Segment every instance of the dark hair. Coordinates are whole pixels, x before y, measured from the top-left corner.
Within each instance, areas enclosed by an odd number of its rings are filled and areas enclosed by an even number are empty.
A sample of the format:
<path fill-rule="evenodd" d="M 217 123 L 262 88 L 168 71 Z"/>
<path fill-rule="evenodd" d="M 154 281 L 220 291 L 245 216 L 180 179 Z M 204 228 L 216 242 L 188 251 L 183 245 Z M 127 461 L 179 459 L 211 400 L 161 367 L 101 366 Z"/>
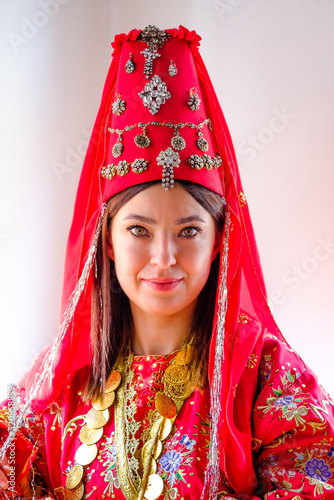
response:
<path fill-rule="evenodd" d="M 97 264 L 92 289 L 92 315 L 91 334 L 92 356 L 90 376 L 83 394 L 84 401 L 103 395 L 108 376 L 119 356 L 124 350 L 131 335 L 133 325 L 129 300 L 119 285 L 116 275 L 113 261 L 109 257 L 107 251 L 107 244 L 112 219 L 121 207 L 137 194 L 159 181 L 155 181 L 136 185 L 116 194 L 109 200 L 103 223 L 97 251 Z M 201 387 L 206 383 L 209 348 L 211 336 L 219 270 L 219 252 L 211 265 L 211 269 L 206 283 L 199 295 L 188 340 L 195 346 L 195 353 L 190 367 L 194 382 Z M 177 181 L 212 216 L 219 231 L 223 231 L 225 201 L 221 196 L 202 186 L 191 182 Z"/>

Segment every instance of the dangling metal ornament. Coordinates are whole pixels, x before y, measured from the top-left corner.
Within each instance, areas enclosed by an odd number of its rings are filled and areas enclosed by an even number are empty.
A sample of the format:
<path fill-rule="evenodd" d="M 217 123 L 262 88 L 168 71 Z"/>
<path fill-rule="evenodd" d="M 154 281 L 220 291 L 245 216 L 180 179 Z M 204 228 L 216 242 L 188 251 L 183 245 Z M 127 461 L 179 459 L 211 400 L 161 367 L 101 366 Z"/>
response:
<path fill-rule="evenodd" d="M 115 100 L 112 106 L 113 112 L 113 113 L 119 116 L 125 111 L 126 107 L 126 102 L 122 99 L 120 94 L 117 94 L 116 97 L 117 97 L 116 102 Z"/>
<path fill-rule="evenodd" d="M 168 69 L 169 76 L 173 77 L 176 76 L 178 70 L 177 69 L 175 62 L 171 60 L 170 62 L 169 71 Z"/>
<path fill-rule="evenodd" d="M 200 136 L 196 142 L 197 147 L 202 151 L 205 152 L 209 149 L 209 145 L 207 140 L 201 135 Z"/>
<path fill-rule="evenodd" d="M 120 157 L 124 149 L 123 144 L 121 142 L 117 141 L 114 145 L 112 149 L 112 153 L 115 158 Z"/>
<path fill-rule="evenodd" d="M 197 93 L 197 90 L 195 89 L 191 89 L 189 92 L 189 98 L 187 103 L 191 110 L 194 111 L 199 109 L 201 101 Z"/>
<path fill-rule="evenodd" d="M 151 145 L 151 140 L 150 138 L 146 136 L 146 131 L 147 130 L 143 129 L 143 133 L 138 135 L 134 137 L 134 141 L 137 146 L 141 148 L 145 148 Z"/>
<path fill-rule="evenodd" d="M 122 141 L 122 133 L 120 133 L 119 132 L 117 141 L 112 148 L 112 153 L 115 158 L 118 158 L 122 153 L 124 149 L 124 147 L 121 141 Z"/>
<path fill-rule="evenodd" d="M 162 48 L 164 44 L 171 36 L 163 30 L 161 30 L 154 26 L 150 25 L 139 34 L 138 39 L 142 41 L 147 43 L 148 48 L 140 53 L 144 55 L 145 59 L 144 73 L 147 79 L 153 74 L 153 65 L 154 59 L 161 56 L 161 54 L 157 52 L 157 48 Z"/>
<path fill-rule="evenodd" d="M 174 137 L 171 140 L 171 144 L 174 149 L 178 150 L 182 150 L 184 149 L 186 145 L 186 141 L 182 138 L 177 130 L 176 129 Z"/>
<path fill-rule="evenodd" d="M 130 52 L 128 61 L 126 63 L 125 67 L 125 71 L 130 74 L 134 72 L 135 68 L 135 65 L 133 61 L 133 54 L 131 53 Z"/>
<path fill-rule="evenodd" d="M 148 108 L 151 114 L 156 114 L 159 110 L 161 105 L 166 103 L 164 102 L 171 97 L 170 93 L 167 89 L 166 85 L 158 75 L 154 75 L 150 81 L 146 83 L 144 91 L 139 92 L 138 95 L 142 98 L 144 106 Z"/>
<path fill-rule="evenodd" d="M 158 51 L 154 48 L 148 48 L 144 49 L 146 50 L 139 52 L 144 55 L 145 58 L 144 73 L 145 74 L 147 79 L 153 74 L 153 63 L 156 58 L 161 57 L 161 54 L 157 52 Z"/>
<path fill-rule="evenodd" d="M 170 147 L 168 147 L 165 151 L 161 151 L 159 155 L 156 159 L 158 165 L 163 166 L 162 177 L 162 185 L 166 191 L 170 188 L 168 187 L 174 188 L 174 168 L 177 168 L 181 162 L 179 154 Z"/>

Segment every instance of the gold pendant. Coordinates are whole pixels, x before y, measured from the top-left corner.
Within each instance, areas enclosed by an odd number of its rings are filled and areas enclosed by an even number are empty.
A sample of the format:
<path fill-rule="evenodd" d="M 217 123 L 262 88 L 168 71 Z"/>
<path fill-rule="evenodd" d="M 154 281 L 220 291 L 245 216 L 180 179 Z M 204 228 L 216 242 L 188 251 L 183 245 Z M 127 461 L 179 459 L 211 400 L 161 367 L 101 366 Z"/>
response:
<path fill-rule="evenodd" d="M 81 432 L 80 430 L 79 438 L 81 442 L 87 445 L 91 445 L 96 443 L 102 438 L 103 432 L 103 427 L 102 427 L 98 429 L 93 429 L 86 425 L 86 426 L 82 427 Z"/>
<path fill-rule="evenodd" d="M 148 476 L 147 487 L 144 494 L 146 500 L 156 500 L 162 493 L 164 486 L 164 484 L 162 478 L 157 474 L 152 474 Z"/>
<path fill-rule="evenodd" d="M 84 494 L 84 487 L 83 483 L 79 483 L 78 487 L 74 489 L 65 489 L 65 496 L 67 500 L 81 500 Z"/>
<path fill-rule="evenodd" d="M 165 394 L 161 393 L 158 393 L 155 398 L 155 406 L 158 412 L 164 417 L 168 419 L 171 419 L 175 417 L 177 411 L 176 406 L 174 402 L 170 397 Z"/>
<path fill-rule="evenodd" d="M 75 458 L 76 462 L 80 465 L 85 466 L 90 464 L 96 457 L 98 453 L 98 449 L 96 444 L 95 444 L 88 446 L 86 444 L 82 444 L 76 451 Z"/>
<path fill-rule="evenodd" d="M 115 392 L 112 391 L 105 394 L 103 398 L 100 398 L 92 401 L 92 405 L 95 410 L 103 411 L 110 407 L 114 402 L 115 398 Z"/>
<path fill-rule="evenodd" d="M 68 474 L 66 480 L 66 487 L 69 489 L 74 489 L 78 487 L 82 479 L 83 475 L 83 467 L 80 465 L 76 465 L 71 468 L 71 469 Z"/>
<path fill-rule="evenodd" d="M 184 384 L 190 380 L 190 372 L 185 365 L 171 365 L 166 369 L 165 374 L 166 381 L 170 384 L 174 384 L 179 385 Z"/>
<path fill-rule="evenodd" d="M 116 390 L 119 386 L 121 382 L 121 374 L 116 370 L 112 370 L 107 380 L 106 385 L 105 392 L 108 393 Z"/>
<path fill-rule="evenodd" d="M 156 434 L 157 428 L 157 427 L 161 427 L 159 432 L 158 437 L 161 441 L 163 441 L 167 438 L 170 433 L 172 428 L 172 421 L 163 417 L 160 417 L 153 425 L 150 432 L 151 437 L 152 437 Z"/>
<path fill-rule="evenodd" d="M 108 409 L 104 410 L 103 412 L 101 411 L 96 410 L 95 408 L 91 408 L 87 414 L 86 417 L 86 424 L 90 427 L 94 429 L 98 429 L 106 424 L 109 418 L 109 414 Z"/>
<path fill-rule="evenodd" d="M 174 359 L 175 359 L 175 363 L 178 365 L 184 365 L 189 364 L 192 359 L 194 352 L 194 348 L 193 346 L 188 344 L 185 348 L 178 352 Z"/>

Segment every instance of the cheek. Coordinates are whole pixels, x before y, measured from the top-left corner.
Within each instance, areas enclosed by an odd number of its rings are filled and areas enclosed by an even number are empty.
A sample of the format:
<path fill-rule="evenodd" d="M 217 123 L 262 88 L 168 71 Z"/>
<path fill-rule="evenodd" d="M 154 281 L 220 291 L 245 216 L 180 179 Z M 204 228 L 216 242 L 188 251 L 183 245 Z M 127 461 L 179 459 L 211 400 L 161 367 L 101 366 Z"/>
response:
<path fill-rule="evenodd" d="M 182 252 L 182 260 L 184 267 L 188 270 L 189 274 L 191 274 L 200 281 L 207 276 L 210 269 L 211 264 L 212 260 L 212 247 L 211 242 L 206 242 L 203 244 L 199 245 L 195 248 L 193 247 Z"/>
<path fill-rule="evenodd" d="M 135 245 L 131 242 L 126 239 L 124 240 L 119 240 L 117 245 L 114 248 L 114 258 L 116 270 L 117 274 L 124 275 L 131 275 L 137 272 L 144 264 L 147 254 L 147 253 L 141 245 Z"/>

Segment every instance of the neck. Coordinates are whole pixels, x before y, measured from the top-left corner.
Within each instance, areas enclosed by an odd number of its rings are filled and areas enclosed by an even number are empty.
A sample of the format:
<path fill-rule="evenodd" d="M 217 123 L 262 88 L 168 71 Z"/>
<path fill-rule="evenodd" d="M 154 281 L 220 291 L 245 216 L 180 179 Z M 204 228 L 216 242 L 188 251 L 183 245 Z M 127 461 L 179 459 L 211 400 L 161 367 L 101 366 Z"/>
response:
<path fill-rule="evenodd" d="M 137 308 L 132 302 L 131 307 L 134 327 L 132 341 L 132 349 L 135 355 L 141 356 L 152 355 L 165 355 L 180 349 L 190 333 L 191 326 L 195 304 L 193 304 L 187 309 L 178 314 L 165 316 L 150 314 Z"/>

